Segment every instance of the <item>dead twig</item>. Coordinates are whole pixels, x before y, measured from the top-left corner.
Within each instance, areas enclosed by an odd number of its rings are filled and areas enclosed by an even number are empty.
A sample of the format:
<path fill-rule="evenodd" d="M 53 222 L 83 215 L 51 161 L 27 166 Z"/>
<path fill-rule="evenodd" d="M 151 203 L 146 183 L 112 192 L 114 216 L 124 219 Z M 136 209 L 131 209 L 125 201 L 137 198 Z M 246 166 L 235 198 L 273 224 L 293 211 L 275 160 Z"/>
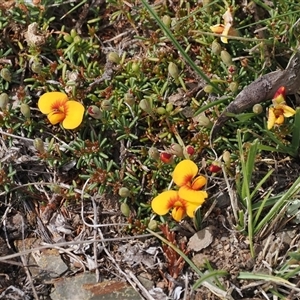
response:
<path fill-rule="evenodd" d="M 288 65 L 285 70 L 279 70 L 264 75 L 245 87 L 237 96 L 233 102 L 231 102 L 219 117 L 212 128 L 210 137 L 211 143 L 217 136 L 225 122 L 230 119 L 230 115 L 234 114 L 238 114 L 252 107 L 257 103 L 261 103 L 272 98 L 280 86 L 285 86 L 287 94 L 295 94 L 299 90 L 300 82 L 300 49 L 292 57 Z"/>

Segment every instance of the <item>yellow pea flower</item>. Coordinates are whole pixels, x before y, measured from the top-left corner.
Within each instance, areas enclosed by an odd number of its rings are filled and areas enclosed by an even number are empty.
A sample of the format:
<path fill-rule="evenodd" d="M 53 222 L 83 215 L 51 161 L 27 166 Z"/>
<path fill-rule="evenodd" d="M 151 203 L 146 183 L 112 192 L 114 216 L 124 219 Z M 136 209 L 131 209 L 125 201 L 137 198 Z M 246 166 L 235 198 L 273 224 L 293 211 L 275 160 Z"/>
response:
<path fill-rule="evenodd" d="M 159 215 L 164 215 L 172 209 L 172 217 L 178 222 L 187 215 L 193 219 L 195 210 L 204 203 L 205 200 L 208 196 L 206 191 L 198 190 L 205 186 L 207 179 L 203 176 L 196 176 L 198 172 L 198 168 L 196 164 L 190 160 L 183 160 L 176 166 L 172 175 L 175 184 L 179 187 L 178 191 L 171 190 L 163 192 L 156 197 L 152 200 L 151 204 L 153 211 Z"/>
<path fill-rule="evenodd" d="M 201 204 L 194 202 L 193 203 L 185 200 L 179 197 L 178 191 L 171 190 L 163 192 L 153 199 L 151 203 L 151 206 L 154 212 L 159 215 L 163 215 L 167 214 L 172 209 L 172 215 L 173 219 L 179 222 L 187 215 L 191 218 L 195 217 L 194 216 L 194 212 Z"/>
<path fill-rule="evenodd" d="M 84 106 L 80 103 L 76 101 L 68 99 L 67 95 L 61 92 L 47 92 L 40 97 L 38 103 L 38 107 L 43 114 L 46 114 L 48 119 L 52 125 L 59 124 L 57 123 L 62 123 L 62 126 L 66 129 L 74 129 L 79 126 L 82 122 L 84 113 Z"/>
<path fill-rule="evenodd" d="M 280 104 L 273 107 L 270 107 L 268 111 L 268 117 L 267 126 L 268 130 L 272 129 L 273 128 L 275 124 L 279 125 L 283 124 L 285 118 L 293 116 L 295 114 L 295 110 L 292 108 L 284 104 Z"/>
<path fill-rule="evenodd" d="M 172 175 L 173 179 L 175 183 L 179 188 L 179 194 L 180 198 L 190 202 L 196 203 L 200 206 L 205 200 L 208 196 L 206 191 L 199 190 L 206 185 L 207 181 L 205 177 L 201 175 L 196 177 L 198 171 L 198 167 L 193 161 L 189 160 L 183 160 L 176 166 Z"/>
<path fill-rule="evenodd" d="M 279 125 L 283 124 L 285 118 L 290 117 L 291 117 L 296 113 L 294 109 L 288 106 L 285 101 L 286 90 L 284 86 L 280 86 L 282 87 L 279 87 L 274 96 L 272 100 L 273 106 L 270 107 L 268 111 L 268 117 L 267 126 L 268 130 L 269 130 L 273 128 L 275 124 Z"/>

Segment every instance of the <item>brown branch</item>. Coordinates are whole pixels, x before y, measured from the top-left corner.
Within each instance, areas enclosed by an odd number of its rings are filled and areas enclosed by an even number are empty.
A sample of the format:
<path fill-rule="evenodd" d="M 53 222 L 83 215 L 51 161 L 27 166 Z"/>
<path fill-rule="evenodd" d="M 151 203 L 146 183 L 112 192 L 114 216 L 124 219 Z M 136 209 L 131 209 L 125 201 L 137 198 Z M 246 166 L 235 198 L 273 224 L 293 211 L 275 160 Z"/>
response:
<path fill-rule="evenodd" d="M 289 63 L 285 70 L 280 70 L 269 73 L 259 78 L 246 87 L 239 93 L 234 101 L 229 104 L 225 110 L 220 116 L 217 120 L 212 129 L 210 138 L 212 142 L 217 136 L 225 122 L 231 118 L 228 114 L 238 114 L 252 107 L 256 104 L 272 99 L 275 93 L 280 86 L 285 86 L 287 94 L 295 94 L 299 90 L 300 84 L 300 51 L 299 51 L 291 58 Z"/>

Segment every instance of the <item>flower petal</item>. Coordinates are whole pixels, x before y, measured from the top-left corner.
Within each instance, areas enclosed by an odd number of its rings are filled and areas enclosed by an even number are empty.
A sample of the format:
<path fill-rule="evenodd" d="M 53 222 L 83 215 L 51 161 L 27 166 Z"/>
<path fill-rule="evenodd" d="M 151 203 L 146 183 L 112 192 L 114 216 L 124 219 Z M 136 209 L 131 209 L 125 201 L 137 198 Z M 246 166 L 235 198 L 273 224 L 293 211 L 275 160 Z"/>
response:
<path fill-rule="evenodd" d="M 188 203 L 187 205 L 186 212 L 189 217 L 192 218 L 194 217 L 194 213 L 196 209 L 200 206 L 201 206 L 201 205 L 193 203 Z"/>
<path fill-rule="evenodd" d="M 222 34 L 225 26 L 222 24 L 218 24 L 216 25 L 210 26 L 210 29 L 213 33 Z"/>
<path fill-rule="evenodd" d="M 275 118 L 274 108 L 272 107 L 270 107 L 268 111 L 268 115 L 267 128 L 269 130 L 273 128 L 275 124 L 276 116 Z"/>
<path fill-rule="evenodd" d="M 52 111 L 54 112 L 50 112 L 47 116 L 48 119 L 52 125 L 58 124 L 59 123 L 63 121 L 65 117 L 65 114 L 62 112 L 58 112 Z"/>
<path fill-rule="evenodd" d="M 159 215 L 165 215 L 174 205 L 178 199 L 179 198 L 178 193 L 179 192 L 175 191 L 169 190 L 171 191 L 167 191 L 163 192 L 154 198 L 151 203 L 151 206 L 154 212 Z"/>
<path fill-rule="evenodd" d="M 230 31 L 232 25 L 230 24 L 232 23 L 227 23 L 224 28 L 223 32 L 222 33 L 223 37 L 222 35 L 221 40 L 223 43 L 228 43 L 228 40 L 226 36 L 228 36 L 229 32 L 229 29 Z"/>
<path fill-rule="evenodd" d="M 278 116 L 275 121 L 275 124 L 279 125 L 283 124 L 284 120 L 284 115 L 282 114 Z"/>
<path fill-rule="evenodd" d="M 185 207 L 181 206 L 178 206 L 174 207 L 172 211 L 172 215 L 173 219 L 177 221 L 178 222 L 180 222 L 186 215 L 186 211 Z"/>
<path fill-rule="evenodd" d="M 233 22 L 232 8 L 230 7 L 228 7 L 226 11 L 222 17 L 223 17 L 225 25 L 230 24 L 234 23 Z"/>
<path fill-rule="evenodd" d="M 286 105 L 283 104 L 279 106 L 283 109 L 283 113 L 284 117 L 290 117 L 294 115 L 295 115 L 296 111 L 292 108 Z"/>
<path fill-rule="evenodd" d="M 179 197 L 191 203 L 197 204 L 198 206 L 204 203 L 206 198 L 208 197 L 207 192 L 205 191 L 197 191 L 192 189 L 187 186 L 183 186 L 178 190 Z"/>
<path fill-rule="evenodd" d="M 275 107 L 277 105 L 285 102 L 286 92 L 286 88 L 284 86 L 280 86 L 282 87 L 279 87 L 277 91 L 276 91 L 274 96 L 272 100 L 272 101 Z"/>
<path fill-rule="evenodd" d="M 189 160 L 184 160 L 179 163 L 176 166 L 173 172 L 172 177 L 176 185 L 180 187 L 187 184 L 191 183 L 192 180 L 196 175 L 198 171 L 198 167 L 197 166 L 193 161 Z"/>
<path fill-rule="evenodd" d="M 61 105 L 62 105 L 69 100 L 68 99 L 67 95 L 61 92 L 47 92 L 40 97 L 38 103 L 38 107 L 43 114 L 48 114 L 52 112 L 53 110 L 53 105 L 57 102 L 61 103 Z"/>
<path fill-rule="evenodd" d="M 204 176 L 200 175 L 202 176 L 197 176 L 193 181 L 191 187 L 194 190 L 198 190 L 202 188 L 202 187 L 206 185 L 207 181 L 207 180 Z"/>
<path fill-rule="evenodd" d="M 73 129 L 77 127 L 82 123 L 84 112 L 84 107 L 81 103 L 76 101 L 70 100 L 65 104 L 66 108 L 66 116 L 62 124 L 65 129 Z"/>

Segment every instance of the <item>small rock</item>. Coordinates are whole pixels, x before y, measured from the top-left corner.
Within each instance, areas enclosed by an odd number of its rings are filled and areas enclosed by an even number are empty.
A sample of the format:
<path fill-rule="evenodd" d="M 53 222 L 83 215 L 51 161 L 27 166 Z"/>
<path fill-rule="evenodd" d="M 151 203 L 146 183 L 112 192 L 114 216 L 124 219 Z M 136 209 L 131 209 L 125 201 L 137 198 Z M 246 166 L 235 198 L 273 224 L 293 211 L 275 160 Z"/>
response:
<path fill-rule="evenodd" d="M 34 252 L 32 253 L 36 262 L 40 268 L 48 273 L 52 277 L 57 277 L 64 273 L 64 272 L 68 270 L 68 267 L 61 258 L 61 257 L 58 250 L 56 249 L 46 249 L 39 254 L 41 255 L 34 255 Z"/>
<path fill-rule="evenodd" d="M 205 228 L 194 234 L 190 239 L 188 243 L 188 248 L 194 251 L 198 252 L 207 247 L 212 243 L 213 239 L 213 234 L 212 236 L 213 231 L 212 226 L 209 226 Z"/>
<path fill-rule="evenodd" d="M 27 234 L 27 230 L 28 226 L 27 225 L 26 218 L 22 215 L 19 213 L 14 214 L 14 215 L 7 217 L 6 224 L 6 231 L 8 238 L 8 240 L 16 240 L 23 237 L 23 236 Z"/>
<path fill-rule="evenodd" d="M 154 285 L 154 282 L 151 280 L 145 277 L 146 276 L 147 276 L 147 274 L 144 274 L 145 276 L 139 275 L 137 277 L 140 281 L 143 286 L 148 290 L 152 289 Z"/>
<path fill-rule="evenodd" d="M 224 193 L 223 192 L 219 193 L 216 199 L 217 200 L 217 204 L 216 206 L 221 208 L 228 207 L 230 204 L 230 199 L 228 193 Z"/>
<path fill-rule="evenodd" d="M 67 278 L 63 278 L 54 281 L 54 288 L 51 294 L 51 299 L 55 300 L 59 299 L 60 300 L 141 300 L 142 298 L 132 287 L 125 282 L 115 281 L 113 280 L 109 281 L 105 281 L 97 283 L 95 275 L 91 273 L 85 273 L 72 277 Z"/>
<path fill-rule="evenodd" d="M 96 278 L 94 274 L 88 273 L 84 273 L 73 277 L 65 278 L 61 278 L 53 282 L 54 284 L 54 288 L 50 296 L 54 300 L 58 299 L 63 300 L 87 300 L 92 298 L 92 292 L 83 288 L 84 284 L 96 284 Z"/>

